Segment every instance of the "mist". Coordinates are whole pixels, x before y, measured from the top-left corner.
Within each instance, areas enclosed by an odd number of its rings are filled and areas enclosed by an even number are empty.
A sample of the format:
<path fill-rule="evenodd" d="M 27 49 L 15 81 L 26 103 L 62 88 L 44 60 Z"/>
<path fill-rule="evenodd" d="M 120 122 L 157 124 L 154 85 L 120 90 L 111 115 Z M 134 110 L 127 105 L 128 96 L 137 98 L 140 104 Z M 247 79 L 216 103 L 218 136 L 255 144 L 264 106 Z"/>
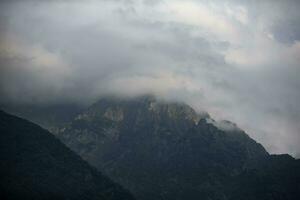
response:
<path fill-rule="evenodd" d="M 0 11 L 0 89 L 1 103 L 48 105 L 60 103 L 74 103 L 87 105 L 106 95 L 134 96 L 151 93 L 166 99 L 184 101 L 199 111 L 206 111 L 216 120 L 226 119 L 234 122 L 256 140 L 264 145 L 270 153 L 288 153 L 299 157 L 300 153 L 300 77 L 300 12 L 300 2 L 295 0 L 279 1 L 213 1 L 197 0 L 181 1 L 171 0 L 167 1 L 159 0 L 146 1 L 140 0 L 90 1 L 56 1 L 2 1 Z"/>

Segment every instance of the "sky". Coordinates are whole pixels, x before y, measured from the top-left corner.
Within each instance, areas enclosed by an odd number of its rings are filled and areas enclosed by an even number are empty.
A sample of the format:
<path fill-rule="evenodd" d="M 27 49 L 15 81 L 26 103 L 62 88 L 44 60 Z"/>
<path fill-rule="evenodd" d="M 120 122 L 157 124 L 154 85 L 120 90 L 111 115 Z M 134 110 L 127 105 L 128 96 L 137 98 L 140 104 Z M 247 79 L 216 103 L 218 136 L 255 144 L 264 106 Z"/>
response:
<path fill-rule="evenodd" d="M 234 122 L 256 140 L 264 145 L 270 153 L 287 153 L 300 158 L 300 8 L 300 1 L 296 0 L 219 0 L 103 0 L 98 1 L 90 0 L 84 1 L 68 0 L 36 1 L 13 1 L 0 1 L 0 103 L 41 104 L 45 105 L 66 102 L 88 104 L 107 94 L 133 96 L 150 93 L 169 99 L 186 102 L 198 111 L 206 111 L 214 118 L 218 120 L 226 119 Z"/>

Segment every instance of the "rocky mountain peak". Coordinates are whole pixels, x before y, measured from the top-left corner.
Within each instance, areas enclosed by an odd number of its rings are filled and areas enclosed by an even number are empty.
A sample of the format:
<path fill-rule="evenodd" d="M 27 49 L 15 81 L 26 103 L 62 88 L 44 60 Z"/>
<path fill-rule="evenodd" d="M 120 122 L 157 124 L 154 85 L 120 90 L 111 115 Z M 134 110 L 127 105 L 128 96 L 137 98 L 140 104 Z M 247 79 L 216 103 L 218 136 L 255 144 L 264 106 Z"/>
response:
<path fill-rule="evenodd" d="M 105 119 L 111 121 L 115 123 L 120 123 L 124 120 L 129 119 L 139 121 L 144 118 L 150 121 L 160 121 L 163 119 L 168 121 L 185 122 L 194 124 L 198 123 L 200 119 L 209 118 L 209 115 L 206 113 L 198 113 L 191 107 L 185 103 L 169 101 L 157 98 L 153 95 L 144 95 L 134 98 L 105 97 L 95 103 L 88 109 L 84 112 L 77 116 L 77 119 L 83 119 L 87 120 L 98 119 Z"/>

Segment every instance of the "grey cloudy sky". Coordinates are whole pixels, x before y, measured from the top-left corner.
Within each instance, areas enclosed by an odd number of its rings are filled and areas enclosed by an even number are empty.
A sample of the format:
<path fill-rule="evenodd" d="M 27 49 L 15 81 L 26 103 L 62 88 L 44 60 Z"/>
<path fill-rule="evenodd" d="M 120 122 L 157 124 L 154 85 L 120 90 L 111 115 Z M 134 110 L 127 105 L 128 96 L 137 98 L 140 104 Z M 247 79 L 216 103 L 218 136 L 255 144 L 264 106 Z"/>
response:
<path fill-rule="evenodd" d="M 62 102 L 71 102 L 89 103 L 106 94 L 135 95 L 152 92 L 163 97 L 185 101 L 198 110 L 206 110 L 214 118 L 234 121 L 251 136 L 263 144 L 271 153 L 288 153 L 300 157 L 300 0 L 253 0 L 249 1 L 235 0 L 226 1 L 186 0 L 144 0 L 60 1 L 53 1 L 2 1 L 0 11 L 0 93 L 2 102 L 32 103 L 43 104 Z"/>

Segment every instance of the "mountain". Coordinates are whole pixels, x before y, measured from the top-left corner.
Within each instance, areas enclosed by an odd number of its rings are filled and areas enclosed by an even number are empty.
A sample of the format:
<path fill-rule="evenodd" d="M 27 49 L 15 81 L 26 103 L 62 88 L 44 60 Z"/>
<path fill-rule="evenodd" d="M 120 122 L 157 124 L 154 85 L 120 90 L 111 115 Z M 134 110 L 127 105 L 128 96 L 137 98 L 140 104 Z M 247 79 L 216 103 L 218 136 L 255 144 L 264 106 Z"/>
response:
<path fill-rule="evenodd" d="M 228 121 L 219 123 L 210 118 L 208 114 L 199 114 L 186 104 L 159 100 L 152 96 L 144 96 L 130 99 L 108 98 L 103 98 L 78 115 L 68 126 L 59 130 L 56 134 L 63 142 L 91 164 L 102 171 L 108 176 L 132 192 L 138 200 L 167 199 L 189 200 L 198 199 L 229 200 L 252 199 L 299 199 L 299 161 L 292 158 L 286 159 L 281 156 L 271 156 L 260 144 L 256 142 L 234 124 Z"/>
<path fill-rule="evenodd" d="M 133 198 L 126 190 L 103 175 L 73 152 L 47 131 L 36 125 L 28 121 L 0 111 L 0 182 L 0 199 L 7 199 L 11 200 L 18 199 L 44 200 L 51 199 L 86 200 L 132 200 Z"/>
<path fill-rule="evenodd" d="M 0 109 L 6 112 L 14 115 L 19 117 L 27 119 L 51 131 L 56 131 L 57 128 L 65 126 L 68 123 L 83 110 L 85 106 L 74 104 L 60 103 L 48 105 L 28 104 L 1 103 L 0 105 Z"/>
<path fill-rule="evenodd" d="M 263 160 L 262 160 L 260 164 L 254 168 L 249 170 L 243 171 L 239 176 L 235 177 L 230 186 L 232 196 L 231 199 L 235 199 L 254 200 L 252 199 L 266 200 L 270 199 L 275 200 L 293 200 L 300 199 L 300 160 L 296 160 L 288 155 L 272 155 Z"/>

